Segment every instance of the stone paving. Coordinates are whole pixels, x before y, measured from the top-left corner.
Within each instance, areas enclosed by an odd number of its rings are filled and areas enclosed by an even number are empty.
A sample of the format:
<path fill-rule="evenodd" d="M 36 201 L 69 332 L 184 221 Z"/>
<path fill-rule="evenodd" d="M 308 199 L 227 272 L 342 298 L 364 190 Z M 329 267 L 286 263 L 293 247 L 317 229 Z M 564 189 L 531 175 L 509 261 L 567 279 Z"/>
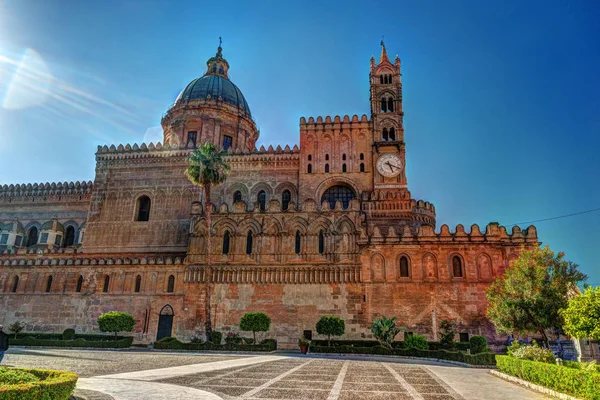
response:
<path fill-rule="evenodd" d="M 496 400 L 502 399 L 521 400 L 541 400 L 547 397 L 494 377 L 484 369 L 471 369 L 447 365 L 420 364 L 414 360 L 407 362 L 391 358 L 373 357 L 359 360 L 355 358 L 298 356 L 287 354 L 249 355 L 234 355 L 117 351 L 56 350 L 11 349 L 5 359 L 8 365 L 59 368 L 79 372 L 82 377 L 78 382 L 78 390 L 99 391 L 117 400 L 157 399 L 198 400 L 236 400 L 240 399 L 259 400 L 281 400 L 286 399 L 309 400 Z M 112 374 L 107 375 L 107 368 Z"/>

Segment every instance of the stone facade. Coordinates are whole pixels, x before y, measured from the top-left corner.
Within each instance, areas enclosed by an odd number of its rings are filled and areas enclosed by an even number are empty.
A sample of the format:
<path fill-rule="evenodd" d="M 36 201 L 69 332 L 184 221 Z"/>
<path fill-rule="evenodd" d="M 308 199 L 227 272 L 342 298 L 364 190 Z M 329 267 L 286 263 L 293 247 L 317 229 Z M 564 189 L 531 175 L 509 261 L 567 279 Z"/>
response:
<path fill-rule="evenodd" d="M 539 244 L 534 226 L 522 231 L 515 226 L 510 233 L 496 223 L 490 223 L 483 232 L 474 224 L 467 233 L 461 224 L 452 231 L 445 224 L 436 232 L 435 207 L 428 202 L 411 198 L 406 177 L 400 58 L 390 62 L 383 44 L 379 62 L 370 59 L 371 116 L 300 118 L 300 146 L 255 147 L 259 134 L 243 94 L 228 78 L 229 66 L 220 49 L 207 63 L 207 74 L 189 84 L 163 118 L 164 144 L 99 146 L 96 156 L 96 174 L 94 182 L 2 186 L 0 190 L 0 320 L 5 326 L 16 320 L 27 322 L 27 330 L 60 331 L 70 326 L 80 331 L 95 331 L 98 314 L 111 310 L 129 311 L 137 317 L 136 339 L 146 343 L 166 333 L 185 339 L 201 334 L 204 324 L 204 302 L 207 280 L 211 277 L 213 327 L 218 330 L 236 330 L 240 317 L 248 311 L 266 311 L 273 320 L 271 335 L 283 346 L 293 346 L 304 330 L 313 330 L 320 315 L 337 314 L 347 321 L 346 338 L 370 338 L 369 325 L 377 315 L 397 316 L 402 325 L 435 340 L 440 320 L 453 319 L 464 333 L 486 335 L 490 341 L 499 339 L 485 316 L 485 289 L 523 249 Z M 225 183 L 212 189 L 213 225 L 213 274 L 206 274 L 207 231 L 201 190 L 191 184 L 183 174 L 190 151 L 206 140 L 227 150 L 231 173 Z"/>

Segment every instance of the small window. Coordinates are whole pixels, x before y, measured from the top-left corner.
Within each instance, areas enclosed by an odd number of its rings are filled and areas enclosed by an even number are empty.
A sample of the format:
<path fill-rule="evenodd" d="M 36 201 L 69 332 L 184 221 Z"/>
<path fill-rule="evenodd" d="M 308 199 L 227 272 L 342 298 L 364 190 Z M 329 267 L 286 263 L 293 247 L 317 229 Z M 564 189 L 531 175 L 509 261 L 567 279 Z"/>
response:
<path fill-rule="evenodd" d="M 345 161 L 346 159 L 346 154 L 343 154 L 342 156 L 342 160 Z"/>
<path fill-rule="evenodd" d="M 40 239 L 40 243 L 42 244 L 46 244 L 48 242 L 48 238 L 49 234 L 47 233 L 42 233 Z"/>
<path fill-rule="evenodd" d="M 312 165 L 310 164 L 308 164 L 307 171 L 308 174 L 311 174 L 312 172 Z"/>
<path fill-rule="evenodd" d="M 0 236 L 0 245 L 4 245 L 7 244 L 8 240 L 8 236 L 10 235 L 6 234 L 3 234 L 1 235 Z"/>
<path fill-rule="evenodd" d="M 360 160 L 364 160 L 364 153 L 360 153 L 360 157 L 359 155 Z"/>
<path fill-rule="evenodd" d="M 389 75 L 389 76 L 388 80 L 390 84 L 393 83 L 393 79 L 392 75 Z"/>
<path fill-rule="evenodd" d="M 27 247 L 35 245 L 38 243 L 38 229 L 35 227 L 31 227 L 28 232 L 27 235 Z"/>
<path fill-rule="evenodd" d="M 187 135 L 187 142 L 186 147 L 190 147 L 195 148 L 197 144 L 197 131 L 189 131 Z"/>
<path fill-rule="evenodd" d="M 151 202 L 149 197 L 144 195 L 138 198 L 137 203 L 138 211 L 136 221 L 149 221 Z"/>
<path fill-rule="evenodd" d="M 233 203 L 241 202 L 242 200 L 242 194 L 240 190 L 234 192 L 233 201 Z"/>
<path fill-rule="evenodd" d="M 23 237 L 21 236 L 17 236 L 15 240 L 15 245 L 16 247 L 20 247 L 21 246 Z"/>
<path fill-rule="evenodd" d="M 224 255 L 225 255 L 229 254 L 230 248 L 230 235 L 229 231 L 226 231 L 223 238 L 222 253 Z"/>
<path fill-rule="evenodd" d="M 388 106 L 388 112 L 393 112 L 394 110 L 394 102 L 392 98 L 389 98 L 387 102 Z"/>
<path fill-rule="evenodd" d="M 382 75 L 380 75 L 380 84 L 384 84 L 384 76 Z"/>
<path fill-rule="evenodd" d="M 301 244 L 301 236 L 299 231 L 296 231 L 295 238 L 295 254 L 300 254 Z"/>
<path fill-rule="evenodd" d="M 463 275 L 462 263 L 460 257 L 458 256 L 453 256 L 452 260 L 453 272 L 453 276 L 456 277 L 462 277 Z"/>
<path fill-rule="evenodd" d="M 45 292 L 48 293 L 51 291 L 53 278 L 52 276 L 48 276 L 46 284 Z"/>
<path fill-rule="evenodd" d="M 55 241 L 54 245 L 56 246 L 60 246 L 60 245 L 62 241 L 62 236 L 58 235 L 55 237 Z"/>
<path fill-rule="evenodd" d="M 408 260 L 406 256 L 402 256 L 400 259 L 400 277 L 409 277 L 409 269 Z"/>
<path fill-rule="evenodd" d="M 106 274 L 104 281 L 103 288 L 103 292 L 106 293 L 109 291 L 110 277 L 107 275 Z"/>
<path fill-rule="evenodd" d="M 365 165 L 366 164 L 362 163 L 360 165 L 360 172 L 365 172 Z"/>
<path fill-rule="evenodd" d="M 282 200 L 281 207 L 283 211 L 284 211 L 288 210 L 290 201 L 291 201 L 291 192 L 288 190 L 284 190 L 282 194 Z"/>
<path fill-rule="evenodd" d="M 18 288 L 19 281 L 19 277 L 17 276 L 15 276 L 13 280 L 13 283 L 11 291 L 12 293 L 16 293 Z"/>
<path fill-rule="evenodd" d="M 308 161 L 312 161 L 312 155 L 309 154 L 308 157 Z"/>
<path fill-rule="evenodd" d="M 232 145 L 232 137 L 227 135 L 224 135 L 223 138 L 223 150 L 228 150 Z"/>
<path fill-rule="evenodd" d="M 468 332 L 463 332 L 459 333 L 459 341 L 463 343 L 468 343 L 469 341 L 469 336 Z"/>
<path fill-rule="evenodd" d="M 383 128 L 382 136 L 382 140 L 385 141 L 387 141 L 389 137 L 388 133 L 388 129 L 387 128 Z"/>
<path fill-rule="evenodd" d="M 175 278 L 173 275 L 170 275 L 168 279 L 167 290 L 168 293 L 172 293 L 174 292 Z"/>
<path fill-rule="evenodd" d="M 395 132 L 395 128 L 393 127 L 391 127 L 389 133 L 389 140 L 391 141 L 395 141 L 396 139 Z"/>
<path fill-rule="evenodd" d="M 345 163 L 342 165 L 342 171 L 343 173 L 347 172 L 347 167 Z"/>
<path fill-rule="evenodd" d="M 329 164 L 325 164 L 325 173 L 329 173 Z"/>
<path fill-rule="evenodd" d="M 79 293 L 82 291 L 83 280 L 83 276 L 81 275 L 80 275 L 77 281 L 76 288 L 76 292 Z"/>
<path fill-rule="evenodd" d="M 381 110 L 382 112 L 386 112 L 387 110 L 387 102 L 385 98 L 382 98 L 381 101 Z"/>
<path fill-rule="evenodd" d="M 326 154 L 325 156 L 325 160 L 328 161 L 329 159 L 329 154 Z"/>
<path fill-rule="evenodd" d="M 65 237 L 63 245 L 65 247 L 73 246 L 75 238 L 75 230 L 73 226 L 68 226 L 66 229 L 65 233 Z"/>
<path fill-rule="evenodd" d="M 248 255 L 252 254 L 253 240 L 252 232 L 250 230 L 247 234 L 246 247 L 246 254 Z"/>
<path fill-rule="evenodd" d="M 266 208 L 266 192 L 263 190 L 261 190 L 258 194 L 257 199 L 259 204 L 259 208 L 261 212 L 264 212 Z"/>
<path fill-rule="evenodd" d="M 321 199 L 321 204 L 326 200 L 328 201 L 331 209 L 334 209 L 337 201 L 341 201 L 344 209 L 347 209 L 351 200 L 356 197 L 353 190 L 349 187 L 342 185 L 337 185 L 329 188 L 324 192 Z"/>
<path fill-rule="evenodd" d="M 325 238 L 323 230 L 320 230 L 319 234 L 318 247 L 319 254 L 324 254 L 325 246 Z"/>
<path fill-rule="evenodd" d="M 139 275 L 136 276 L 135 287 L 135 292 L 138 293 L 140 292 L 141 288 L 141 276 Z"/>

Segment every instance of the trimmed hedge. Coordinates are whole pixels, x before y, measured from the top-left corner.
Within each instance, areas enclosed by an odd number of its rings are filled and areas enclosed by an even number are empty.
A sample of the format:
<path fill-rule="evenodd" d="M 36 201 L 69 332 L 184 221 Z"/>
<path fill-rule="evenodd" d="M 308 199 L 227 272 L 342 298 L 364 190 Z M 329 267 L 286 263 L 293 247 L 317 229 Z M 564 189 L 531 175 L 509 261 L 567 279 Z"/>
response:
<path fill-rule="evenodd" d="M 277 350 L 277 342 L 273 339 L 268 339 L 264 340 L 259 344 L 254 345 L 240 344 L 215 344 L 210 342 L 200 343 L 183 343 L 176 339 L 172 338 L 165 342 L 163 338 L 159 341 L 154 342 L 154 348 L 157 349 L 182 350 L 204 350 L 227 351 L 261 352 L 269 352 Z"/>
<path fill-rule="evenodd" d="M 391 351 L 382 346 L 366 347 L 344 346 L 334 346 L 330 347 L 324 346 L 315 346 L 311 345 L 309 350 L 313 353 L 335 353 L 358 354 L 392 355 L 413 357 L 417 357 L 437 359 L 461 362 L 473 365 L 495 365 L 495 355 L 492 353 L 468 354 L 460 351 L 438 350 L 423 350 L 411 348 L 409 349 L 394 348 Z"/>
<path fill-rule="evenodd" d="M 366 347 L 374 347 L 380 345 L 378 341 L 374 340 L 331 340 L 331 347 L 343 346 Z M 470 342 L 454 342 L 455 349 L 461 351 L 467 351 L 467 349 L 470 349 Z M 443 349 L 443 345 L 437 341 L 427 341 L 429 350 L 439 350 Z M 328 343 L 327 340 L 312 340 L 311 343 L 317 346 L 323 346 L 328 347 Z M 393 348 L 404 348 L 404 341 L 393 341 Z"/>
<path fill-rule="evenodd" d="M 39 378 L 39 381 L 12 385 L 0 385 L 0 400 L 68 400 L 75 388 L 78 376 L 74 373 L 62 371 L 33 369 L 10 368 L 10 370 L 20 371 L 31 374 Z"/>
<path fill-rule="evenodd" d="M 133 341 L 133 337 L 118 337 L 116 341 L 113 336 L 95 335 L 75 335 L 73 340 L 62 340 L 62 334 L 36 334 L 26 335 L 19 335 L 17 339 L 9 338 L 9 344 L 12 346 L 26 346 L 49 347 L 76 347 L 105 348 L 126 348 L 130 347 Z"/>
<path fill-rule="evenodd" d="M 502 372 L 545 387 L 556 391 L 590 400 L 600 400 L 600 373 L 587 371 L 558 365 L 519 359 L 509 356 L 497 356 L 497 365 L 500 371 Z"/>

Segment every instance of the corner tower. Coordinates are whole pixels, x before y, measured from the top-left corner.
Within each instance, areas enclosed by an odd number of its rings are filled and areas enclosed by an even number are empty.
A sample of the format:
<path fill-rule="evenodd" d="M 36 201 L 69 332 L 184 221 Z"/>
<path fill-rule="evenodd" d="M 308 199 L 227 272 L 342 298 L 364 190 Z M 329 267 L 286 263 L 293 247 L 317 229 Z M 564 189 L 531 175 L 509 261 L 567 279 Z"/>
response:
<path fill-rule="evenodd" d="M 254 149 L 259 133 L 252 118 L 249 106 L 241 91 L 229 78 L 229 64 L 222 54 L 222 48 L 220 43 L 216 55 L 207 61 L 207 70 L 203 76 L 192 81 L 184 88 L 177 98 L 174 104 L 166 113 L 161 122 L 164 134 L 164 143 L 178 148 L 194 148 L 206 141 L 210 141 L 220 148 L 238 153 L 247 153 Z"/>

